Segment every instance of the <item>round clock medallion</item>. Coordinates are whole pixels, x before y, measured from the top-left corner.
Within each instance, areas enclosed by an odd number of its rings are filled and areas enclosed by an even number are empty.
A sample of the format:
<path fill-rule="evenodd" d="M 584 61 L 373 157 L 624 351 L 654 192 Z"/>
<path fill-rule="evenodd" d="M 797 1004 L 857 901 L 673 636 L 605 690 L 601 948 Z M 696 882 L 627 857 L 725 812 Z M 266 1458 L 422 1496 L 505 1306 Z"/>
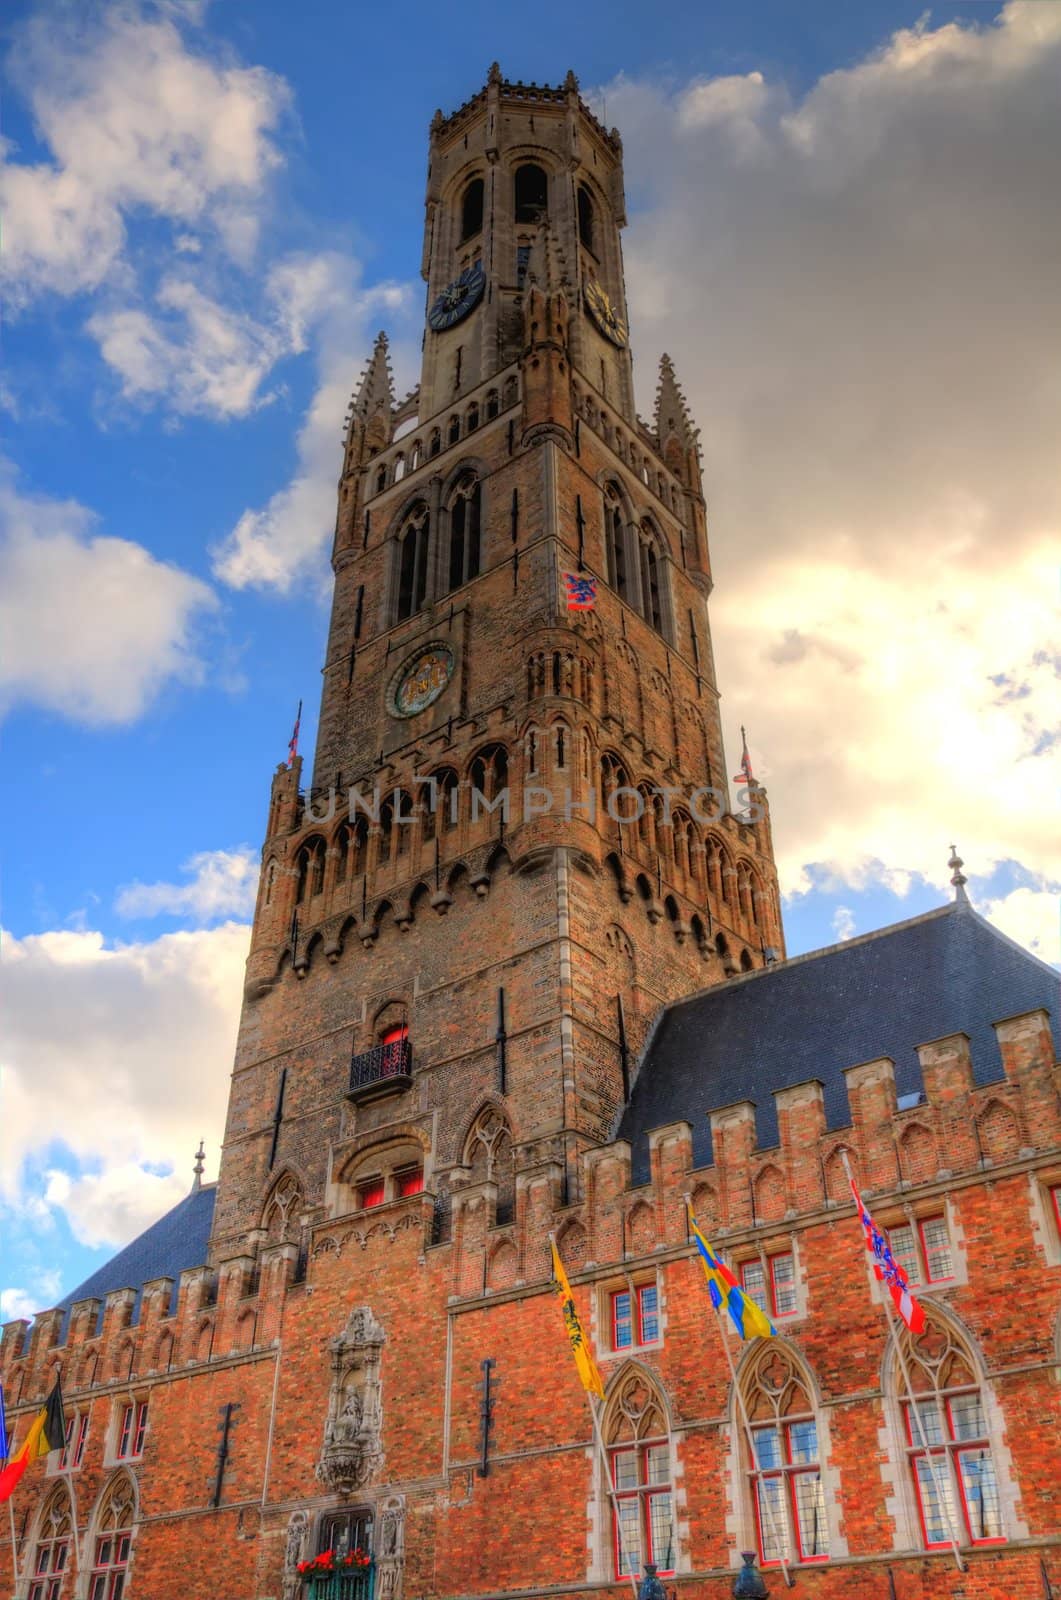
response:
<path fill-rule="evenodd" d="M 427 317 L 433 331 L 444 331 L 465 317 L 481 299 L 485 286 L 485 274 L 480 261 L 467 268 L 443 290 L 431 307 Z"/>
<path fill-rule="evenodd" d="M 391 684 L 389 709 L 392 715 L 404 718 L 413 717 L 427 708 L 443 693 L 453 675 L 455 660 L 453 652 L 446 643 L 434 643 L 419 650 L 400 667 Z"/>
<path fill-rule="evenodd" d="M 593 320 L 602 333 L 613 343 L 621 347 L 627 343 L 627 329 L 622 319 L 614 309 L 605 291 L 595 279 L 587 279 L 584 288 L 584 296 L 587 307 Z"/>

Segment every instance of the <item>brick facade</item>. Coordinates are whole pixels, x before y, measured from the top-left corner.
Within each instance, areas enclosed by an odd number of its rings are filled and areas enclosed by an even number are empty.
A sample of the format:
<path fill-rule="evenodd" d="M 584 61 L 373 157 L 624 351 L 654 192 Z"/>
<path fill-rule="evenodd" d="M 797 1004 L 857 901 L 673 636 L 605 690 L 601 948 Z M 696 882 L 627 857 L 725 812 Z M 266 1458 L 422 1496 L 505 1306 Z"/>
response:
<path fill-rule="evenodd" d="M 1061 1188 L 1061 1088 L 1048 1016 L 1038 1010 L 997 1022 L 1002 1078 L 984 1086 L 961 1033 L 920 1047 L 924 1103 L 899 1109 L 891 1060 L 847 1063 L 848 1128 L 830 1126 L 817 1079 L 775 1088 L 779 1144 L 762 1150 L 748 1101 L 712 1109 L 713 1162 L 697 1167 L 688 1121 L 651 1130 L 647 1183 L 614 1133 L 663 1007 L 704 987 L 767 983 L 784 947 L 768 811 L 702 821 L 688 796 L 727 781 L 707 612 L 711 581 L 695 433 L 666 358 L 653 428 L 634 413 L 619 240 L 623 217 L 621 145 L 581 104 L 573 78 L 555 91 L 504 83 L 495 70 L 482 93 L 432 129 L 424 271 L 431 301 L 479 260 L 487 282 L 478 305 L 448 330 L 427 330 L 421 390 L 395 403 L 382 338 L 351 406 L 339 489 L 333 607 L 312 786 L 301 792 L 301 760 L 275 774 L 209 1256 L 170 1278 L 127 1287 L 3 1331 L 0 1373 L 18 1430 L 61 1369 L 68 1411 L 90 1415 L 84 1459 L 70 1475 L 80 1539 L 79 1600 L 112 1496 L 132 1493 L 129 1597 L 295 1600 L 295 1556 L 316 1551 L 322 1518 L 350 1507 L 372 1518 L 378 1600 L 596 1592 L 618 1596 L 611 1513 L 550 1282 L 548 1234 L 556 1234 L 609 1388 L 604 1430 L 655 1415 L 675 1514 L 666 1583 L 691 1600 L 730 1594 L 739 1550 L 757 1547 L 746 1451 L 716 1324 L 686 1232 L 685 1197 L 734 1266 L 791 1256 L 795 1298 L 776 1354 L 794 1400 L 815 1420 L 829 1556 L 795 1563 L 799 1589 L 826 1600 L 894 1594 L 1009 1598 L 1061 1584 L 1061 1250 L 1054 1188 Z M 923 1298 L 981 1400 L 999 1487 L 1003 1540 L 967 1546 L 961 1574 L 947 1548 L 925 1551 L 887 1325 L 844 1183 L 842 1148 L 885 1227 L 945 1217 L 953 1271 Z M 16 1496 L 20 1600 L 59 1478 L 36 1467 Z M 660 1339 L 610 1354 L 612 1293 L 656 1286 Z M 479 498 L 479 572 L 454 584 L 458 498 L 474 480 Z M 398 716 L 405 667 L 426 648 L 447 665 L 426 708 Z M 509 199 L 518 166 L 529 161 L 548 173 L 548 213 L 519 220 Z M 120 1412 L 148 1401 L 142 1454 L 116 1460 Z M 616 786 L 649 794 L 643 825 L 620 826 L 606 808 Z M 562 575 L 583 570 L 599 577 L 595 611 L 567 610 Z M 486 1357 L 497 1382 L 486 1475 L 481 1475 L 480 1386 Z M 483 177 L 483 226 L 461 243 L 461 197 Z M 756 1344 L 734 1352 L 741 1384 L 765 1396 Z M 610 338 L 588 309 L 592 282 L 608 294 L 620 334 Z M 402 537 L 424 512 L 423 567 L 402 567 Z M 429 778 L 456 785 L 456 819 L 428 807 Z M 472 795 L 505 786 L 512 808 L 473 816 Z M 408 1029 L 410 1062 L 380 1042 Z M 652 796 L 668 788 L 679 828 Z M 417 1170 L 424 1188 L 402 1193 L 402 1175 Z"/>

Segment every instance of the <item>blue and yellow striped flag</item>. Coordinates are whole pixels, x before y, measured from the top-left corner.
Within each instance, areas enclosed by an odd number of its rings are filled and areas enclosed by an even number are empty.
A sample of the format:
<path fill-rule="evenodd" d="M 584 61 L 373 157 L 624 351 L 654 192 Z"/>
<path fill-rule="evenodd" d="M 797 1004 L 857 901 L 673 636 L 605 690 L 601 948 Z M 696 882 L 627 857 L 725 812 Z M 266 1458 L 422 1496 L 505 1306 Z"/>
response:
<path fill-rule="evenodd" d="M 777 1337 L 777 1330 L 765 1313 L 745 1292 L 729 1268 L 715 1253 L 697 1226 L 689 1209 L 689 1225 L 701 1259 L 711 1298 L 717 1312 L 724 1306 L 738 1335 L 742 1340 L 754 1337 Z"/>

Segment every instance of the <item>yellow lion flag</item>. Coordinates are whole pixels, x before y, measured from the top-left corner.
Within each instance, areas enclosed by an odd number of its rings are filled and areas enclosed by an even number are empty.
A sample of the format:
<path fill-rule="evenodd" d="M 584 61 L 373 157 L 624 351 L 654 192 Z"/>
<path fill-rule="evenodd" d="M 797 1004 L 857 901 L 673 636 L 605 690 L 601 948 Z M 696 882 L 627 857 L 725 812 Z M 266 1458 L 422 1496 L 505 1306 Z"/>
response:
<path fill-rule="evenodd" d="M 552 1252 L 553 1270 L 565 1326 L 572 1348 L 579 1377 L 585 1389 L 603 1399 L 605 1395 L 604 1385 L 591 1352 L 579 1319 L 568 1280 L 554 1241 L 550 1240 Z"/>

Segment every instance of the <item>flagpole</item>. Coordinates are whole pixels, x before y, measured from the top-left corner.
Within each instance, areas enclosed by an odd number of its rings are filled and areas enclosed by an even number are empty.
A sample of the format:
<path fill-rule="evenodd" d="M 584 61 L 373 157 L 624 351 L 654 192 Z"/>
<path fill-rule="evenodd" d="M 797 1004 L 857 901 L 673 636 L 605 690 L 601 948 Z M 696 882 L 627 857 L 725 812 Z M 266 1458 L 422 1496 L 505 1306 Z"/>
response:
<path fill-rule="evenodd" d="M 782 1541 L 778 1536 L 773 1510 L 768 1498 L 760 1496 L 759 1489 L 763 1475 L 759 1466 L 749 1419 L 737 1377 L 722 1316 L 722 1307 L 713 1305 L 719 1322 L 720 1336 L 729 1369 L 736 1404 L 744 1430 L 750 1454 L 751 1465 L 755 1480 L 756 1502 L 764 1507 L 769 1528 L 770 1537 L 777 1544 L 780 1564 L 786 1587 L 793 1588 L 793 1581 L 790 1575 Z M 791 1534 L 782 1474 L 782 1501 L 787 1534 Z M 692 1220 L 691 1195 L 685 1195 L 688 1220 Z M 739 1465 L 739 1446 L 737 1447 L 737 1461 L 739 1477 L 743 1478 Z"/>
<path fill-rule="evenodd" d="M 79 1522 L 76 1495 L 72 1475 L 72 1469 L 68 1460 L 65 1474 L 71 1503 L 72 1537 L 74 1560 L 75 1592 L 80 1582 L 81 1568 L 81 1551 L 79 1543 Z"/>
<path fill-rule="evenodd" d="M 16 1532 L 13 1505 L 13 1498 L 9 1495 L 8 1500 L 10 1527 L 13 1580 L 13 1594 L 18 1588 L 18 1572 L 16 1542 Z"/>
<path fill-rule="evenodd" d="M 881 1298 L 890 1337 L 893 1342 L 905 1385 L 911 1414 L 929 1469 L 939 1504 L 946 1521 L 953 1553 L 959 1572 L 965 1572 L 960 1546 L 951 1512 L 951 1499 L 943 1494 L 943 1485 L 937 1471 L 936 1461 L 928 1443 L 899 1334 L 895 1324 L 895 1313 L 890 1303 L 891 1294 L 882 1292 Z M 855 1186 L 846 1149 L 841 1149 L 841 1157 L 847 1178 L 853 1190 Z M 941 1412 L 940 1423 L 942 1432 L 943 1416 Z M 946 1447 L 942 1446 L 942 1452 L 946 1456 Z"/>

